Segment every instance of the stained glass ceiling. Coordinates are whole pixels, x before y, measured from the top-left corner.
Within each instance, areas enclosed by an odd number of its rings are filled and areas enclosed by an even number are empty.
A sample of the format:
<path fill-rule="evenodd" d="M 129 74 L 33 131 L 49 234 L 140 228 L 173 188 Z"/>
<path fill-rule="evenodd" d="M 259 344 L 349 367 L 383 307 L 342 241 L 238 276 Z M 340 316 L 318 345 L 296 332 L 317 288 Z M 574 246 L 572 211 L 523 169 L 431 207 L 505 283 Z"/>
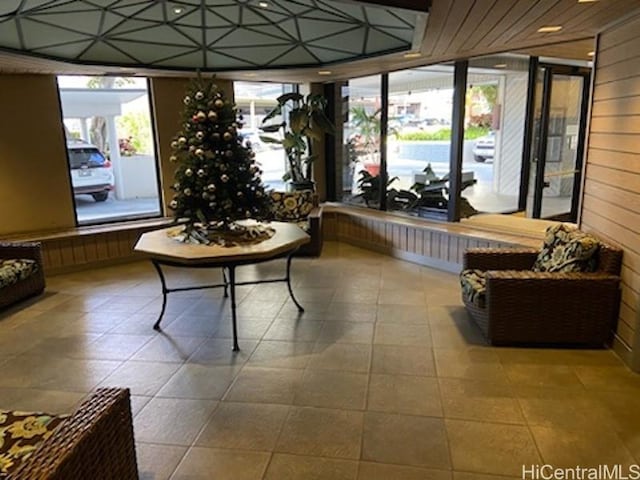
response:
<path fill-rule="evenodd" d="M 0 5 L 0 49 L 80 64 L 186 70 L 218 71 L 269 68 L 306 67 L 331 64 L 411 49 L 418 18 L 422 13 L 334 0 L 160 0 L 152 1 L 130 0 L 1 0 Z"/>

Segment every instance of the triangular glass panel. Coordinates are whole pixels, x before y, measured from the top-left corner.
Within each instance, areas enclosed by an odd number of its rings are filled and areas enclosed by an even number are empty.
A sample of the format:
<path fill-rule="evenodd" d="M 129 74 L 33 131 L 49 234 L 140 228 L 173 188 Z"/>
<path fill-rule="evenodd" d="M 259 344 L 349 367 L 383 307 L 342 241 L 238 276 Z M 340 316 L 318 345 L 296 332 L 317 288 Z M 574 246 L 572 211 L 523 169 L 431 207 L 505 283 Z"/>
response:
<path fill-rule="evenodd" d="M 122 1 L 117 4 L 110 7 L 110 10 L 126 17 L 134 17 L 140 12 L 149 6 L 149 1 L 137 1 L 125 0 L 127 1 Z"/>
<path fill-rule="evenodd" d="M 69 44 L 42 48 L 37 50 L 38 53 L 54 57 L 71 59 L 75 59 L 90 45 L 93 40 L 84 40 L 86 41 L 76 42 Z"/>
<path fill-rule="evenodd" d="M 165 22 L 165 3 L 157 3 L 143 10 L 136 14 L 136 18 L 139 19 L 148 20 L 156 22 Z"/>
<path fill-rule="evenodd" d="M 7 21 L 0 24 L 0 44 L 8 48 L 21 49 L 21 45 L 19 39 L 19 37 L 15 21 Z"/>
<path fill-rule="evenodd" d="M 53 37 L 57 43 L 86 40 L 88 36 L 80 33 L 71 32 L 61 27 L 52 26 L 40 23 L 27 18 L 21 18 L 21 28 L 25 44 L 25 48 L 29 50 L 41 47 L 49 46 Z"/>
<path fill-rule="evenodd" d="M 166 67 L 183 68 L 193 69 L 204 68 L 203 55 L 201 50 L 187 54 L 178 56 L 178 57 L 157 62 L 154 67 L 162 66 Z"/>
<path fill-rule="evenodd" d="M 251 64 L 238 58 L 234 58 L 227 56 L 215 51 L 209 51 L 207 54 L 207 64 L 206 68 L 212 70 L 226 70 L 236 68 L 243 68 L 254 67 Z"/>
<path fill-rule="evenodd" d="M 25 1 L 22 6 L 21 11 L 23 13 L 29 12 L 30 10 L 34 10 L 45 5 L 51 1 L 49 0 L 25 0 Z"/>
<path fill-rule="evenodd" d="M 278 43 L 282 43 L 282 39 L 275 38 L 258 32 L 243 28 L 235 29 L 228 35 L 215 42 L 215 47 L 218 48 L 240 46 L 252 46 Z"/>
<path fill-rule="evenodd" d="M 322 37 L 324 37 L 337 34 L 353 28 L 355 24 L 344 22 L 337 22 L 318 20 L 312 20 L 303 18 L 299 18 L 298 23 L 300 27 L 301 36 L 303 41 L 307 41 Z"/>
<path fill-rule="evenodd" d="M 337 16 L 346 17 L 359 21 L 364 22 L 365 20 L 364 11 L 364 7 L 355 4 L 341 3 L 329 1 L 319 1 L 318 4 L 326 4 L 327 10 L 335 12 Z"/>
<path fill-rule="evenodd" d="M 328 9 L 324 9 L 328 7 L 321 5 L 319 6 L 323 8 L 317 8 L 304 14 L 302 17 L 311 19 L 315 19 L 333 21 L 353 21 L 348 15 L 340 15 L 338 11 L 332 11 Z"/>
<path fill-rule="evenodd" d="M 107 64 L 136 64 L 137 62 L 118 50 L 103 42 L 98 42 L 77 59 L 81 61 L 88 61 Z"/>
<path fill-rule="evenodd" d="M 308 49 L 315 55 L 324 63 L 333 62 L 347 59 L 353 57 L 353 54 L 349 53 L 336 51 L 322 48 L 318 47 L 308 46 Z"/>
<path fill-rule="evenodd" d="M 364 53 L 364 49 L 365 27 L 360 27 L 348 32 L 342 33 L 323 39 L 309 42 L 309 46 L 313 46 L 334 48 L 340 50 L 345 50 L 351 52 L 356 55 L 360 55 Z"/>
<path fill-rule="evenodd" d="M 136 43 L 114 40 L 110 40 L 110 44 L 130 54 L 145 64 L 152 64 L 160 60 L 166 59 L 170 57 L 182 54 L 190 51 L 194 49 L 194 46 L 189 47 L 169 46 L 161 46 L 144 43 Z"/>
<path fill-rule="evenodd" d="M 272 23 L 276 23 L 281 22 L 284 20 L 291 18 L 289 14 L 285 14 L 280 12 L 275 12 L 272 10 L 264 9 L 260 12 Z"/>
<path fill-rule="evenodd" d="M 157 25 L 155 22 L 131 19 L 128 19 L 108 31 L 104 31 L 103 34 L 107 34 L 110 36 L 115 36 L 123 34 L 126 34 L 153 27 Z"/>
<path fill-rule="evenodd" d="M 209 12 L 213 12 L 226 20 L 231 23 L 237 25 L 239 22 L 239 6 L 230 6 L 222 7 L 216 6 L 214 7 L 209 7 Z"/>
<path fill-rule="evenodd" d="M 377 27 L 377 29 L 382 31 L 400 40 L 408 43 L 412 43 L 414 35 L 414 30 L 411 28 L 393 28 L 389 27 L 383 28 Z"/>
<path fill-rule="evenodd" d="M 254 10 L 253 8 L 243 7 L 242 10 L 242 20 L 241 24 L 244 26 L 251 25 L 269 25 L 271 24 L 270 20 L 261 15 L 262 12 Z"/>
<path fill-rule="evenodd" d="M 279 58 L 275 59 L 271 62 L 266 65 L 270 66 L 278 66 L 301 65 L 318 64 L 318 59 L 317 59 L 303 47 L 300 46 L 288 52 L 283 56 Z"/>
<path fill-rule="evenodd" d="M 266 25 L 264 26 L 251 26 L 250 29 L 256 31 L 269 35 L 282 40 L 292 41 L 293 37 L 289 34 L 287 29 L 283 28 L 280 28 L 280 25 Z"/>
<path fill-rule="evenodd" d="M 408 25 L 404 20 L 393 15 L 387 9 L 377 8 L 367 8 L 366 11 L 369 24 L 383 27 L 385 26 L 405 28 L 409 28 L 415 24 L 415 20 Z"/>
<path fill-rule="evenodd" d="M 36 19 L 40 21 L 58 26 L 62 28 L 68 27 L 69 29 L 79 31 L 94 36 L 99 29 L 101 15 L 101 11 L 91 11 L 87 12 L 77 11 L 79 12 L 59 13 L 31 15 L 30 18 Z M 58 43 L 53 40 L 48 43 Z"/>
<path fill-rule="evenodd" d="M 366 53 L 369 54 L 387 51 L 403 47 L 410 48 L 410 44 L 372 28 L 370 28 L 367 40 Z"/>
<path fill-rule="evenodd" d="M 12 14 L 16 11 L 21 2 L 21 0 L 3 0 L 0 4 L 0 15 Z"/>
<path fill-rule="evenodd" d="M 90 11 L 101 12 L 102 8 L 83 2 L 76 2 L 78 1 L 61 4 L 55 4 L 47 5 L 47 7 L 28 12 L 29 16 L 38 15 L 42 14 L 43 15 L 57 13 L 83 12 Z M 4 6 L 4 1 L 0 2 Z M 3 9 L 0 6 L 0 11 Z"/>
<path fill-rule="evenodd" d="M 169 25 L 160 25 L 151 28 L 147 28 L 119 35 L 111 35 L 109 39 L 120 40 L 130 40 L 140 42 L 147 42 L 158 43 L 181 46 L 194 47 L 193 42 L 180 33 Z M 160 44 L 156 48 L 163 48 Z"/>
<path fill-rule="evenodd" d="M 244 48 L 230 49 L 226 49 L 225 53 L 246 61 L 256 66 L 261 66 L 266 64 L 273 59 L 277 58 L 291 49 L 291 45 L 281 45 L 277 46 L 263 46 L 265 47 L 257 46 Z"/>
<path fill-rule="evenodd" d="M 103 34 L 108 32 L 115 27 L 124 22 L 127 22 L 128 20 L 121 16 L 108 11 L 106 11 L 103 17 L 102 23 L 102 27 L 99 33 Z"/>
<path fill-rule="evenodd" d="M 190 26 L 199 27 L 202 25 L 202 13 L 200 8 L 191 10 L 187 13 L 173 19 L 171 19 L 171 23 Z"/>
<path fill-rule="evenodd" d="M 237 25 L 231 19 L 220 16 L 208 9 L 205 12 L 205 23 L 207 27 L 227 27 Z"/>
<path fill-rule="evenodd" d="M 312 10 L 316 9 L 315 5 L 311 2 L 307 1 L 302 1 L 298 0 L 296 1 L 291 1 L 283 2 L 283 10 L 288 11 L 296 15 L 299 15 Z"/>

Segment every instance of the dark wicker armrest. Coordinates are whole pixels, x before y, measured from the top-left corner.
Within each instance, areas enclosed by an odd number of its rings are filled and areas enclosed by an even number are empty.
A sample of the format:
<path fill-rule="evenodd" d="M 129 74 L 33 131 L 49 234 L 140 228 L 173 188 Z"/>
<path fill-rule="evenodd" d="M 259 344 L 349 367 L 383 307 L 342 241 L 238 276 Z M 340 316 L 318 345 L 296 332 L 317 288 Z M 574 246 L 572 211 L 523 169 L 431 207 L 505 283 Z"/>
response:
<path fill-rule="evenodd" d="M 472 248 L 465 251 L 463 259 L 463 269 L 476 269 L 485 271 L 490 270 L 531 270 L 539 251 L 531 248 Z"/>
<path fill-rule="evenodd" d="M 61 480 L 80 479 L 103 480 L 109 479 L 138 480 L 138 473 L 135 452 L 129 390 L 117 388 L 101 388 L 92 393 L 78 408 L 21 466 L 15 473 L 11 480 Z"/>
<path fill-rule="evenodd" d="M 41 266 L 42 264 L 41 243 L 37 242 L 15 242 L 17 243 L 0 242 L 0 259 L 16 259 L 20 258 L 36 260 Z"/>

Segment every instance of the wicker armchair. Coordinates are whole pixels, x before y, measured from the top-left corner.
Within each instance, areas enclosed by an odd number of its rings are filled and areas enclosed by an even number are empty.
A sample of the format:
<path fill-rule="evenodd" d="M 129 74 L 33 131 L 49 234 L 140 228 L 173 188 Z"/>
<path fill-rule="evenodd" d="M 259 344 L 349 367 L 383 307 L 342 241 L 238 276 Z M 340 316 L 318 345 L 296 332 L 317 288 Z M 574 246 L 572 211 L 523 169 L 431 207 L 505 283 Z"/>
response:
<path fill-rule="evenodd" d="M 92 393 L 69 418 L 64 421 L 10 476 L 11 480 L 72 480 L 76 479 L 107 480 L 135 480 L 139 478 L 136 461 L 129 390 L 118 388 L 101 388 Z"/>
<path fill-rule="evenodd" d="M 6 286 L 0 288 L 0 308 L 8 306 L 20 300 L 42 293 L 45 287 L 45 279 L 42 259 L 41 244 L 34 242 L 24 242 L 22 243 L 0 243 L 0 261 L 12 259 L 29 259 L 37 261 L 38 270 L 25 279 L 21 280 L 14 284 Z"/>
<path fill-rule="evenodd" d="M 485 271 L 486 289 L 484 306 L 480 307 L 463 294 L 463 301 L 469 313 L 492 345 L 520 344 L 537 345 L 551 344 L 601 347 L 610 340 L 617 319 L 620 299 L 619 282 L 622 254 L 621 250 L 600 242 L 600 247 L 596 255 L 596 271 L 592 273 L 563 273 L 533 272 L 532 268 L 539 251 L 534 249 L 469 249 L 464 256 L 464 269 L 476 269 Z"/>

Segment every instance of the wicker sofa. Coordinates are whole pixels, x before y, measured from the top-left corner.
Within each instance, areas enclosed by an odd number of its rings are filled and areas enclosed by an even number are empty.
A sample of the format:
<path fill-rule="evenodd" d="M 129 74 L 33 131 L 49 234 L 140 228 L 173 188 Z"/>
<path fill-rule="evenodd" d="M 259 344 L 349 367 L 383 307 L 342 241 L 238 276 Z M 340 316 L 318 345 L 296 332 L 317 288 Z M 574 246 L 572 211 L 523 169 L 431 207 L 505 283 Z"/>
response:
<path fill-rule="evenodd" d="M 42 261 L 41 244 L 34 242 L 24 242 L 20 243 L 0 243 L 0 309 L 23 299 L 42 293 L 45 287 L 45 280 Z"/>
<path fill-rule="evenodd" d="M 464 255 L 464 269 L 461 278 L 463 290 L 462 298 L 468 312 L 492 345 L 564 345 L 601 347 L 610 341 L 618 314 L 620 298 L 619 286 L 622 250 L 597 240 L 598 245 L 590 261 L 590 272 L 578 271 L 534 271 L 533 267 L 539 259 L 540 250 L 515 248 L 493 249 L 468 249 Z M 469 287 L 469 276 L 473 276 L 475 272 L 483 272 L 483 292 L 482 296 L 470 294 L 469 289 L 478 289 L 478 285 Z M 543 248 L 547 245 L 549 232 Z"/>
<path fill-rule="evenodd" d="M 322 228 L 322 208 L 319 204 L 317 194 L 310 190 L 303 190 L 299 191 L 286 192 L 274 191 L 270 192 L 272 203 L 271 220 L 277 221 L 297 223 L 300 227 L 308 233 L 311 238 L 310 242 L 300 247 L 297 254 L 303 256 L 320 256 L 323 247 Z"/>
<path fill-rule="evenodd" d="M 0 424 L 0 430 L 3 434 L 5 445 L 0 450 L 0 466 L 8 467 L 10 471 L 0 475 L 0 477 L 12 480 L 73 480 L 77 479 L 106 480 L 137 480 L 138 476 L 133 432 L 129 390 L 118 388 L 102 388 L 95 391 L 83 401 L 74 413 L 69 416 L 58 417 L 40 413 L 34 414 L 0 411 L 0 417 L 4 423 L 9 414 L 14 413 L 22 419 L 22 424 L 12 430 L 10 426 Z M 11 441 L 12 432 L 21 432 L 26 422 L 30 423 L 19 443 L 14 440 L 14 450 L 18 451 L 25 448 L 24 444 L 34 444 L 38 445 L 28 456 L 8 458 L 4 450 Z M 40 419 L 43 424 L 58 425 L 51 431 L 46 431 L 37 424 Z"/>

